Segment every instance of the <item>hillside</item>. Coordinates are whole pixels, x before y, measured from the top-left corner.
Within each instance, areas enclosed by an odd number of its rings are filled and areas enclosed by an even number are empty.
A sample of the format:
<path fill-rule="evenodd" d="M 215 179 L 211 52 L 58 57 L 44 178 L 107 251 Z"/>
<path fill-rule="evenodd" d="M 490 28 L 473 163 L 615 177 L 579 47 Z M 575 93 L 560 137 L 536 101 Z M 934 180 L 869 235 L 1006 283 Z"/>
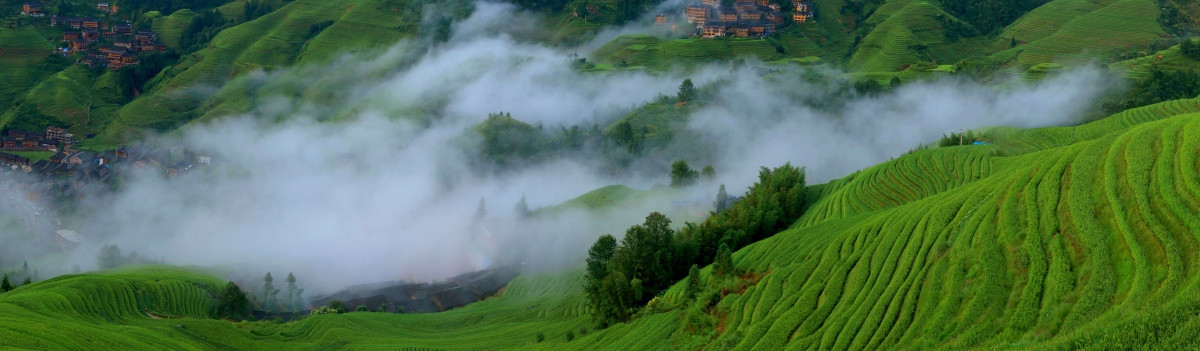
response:
<path fill-rule="evenodd" d="M 590 325 L 578 270 L 517 278 L 499 297 L 444 313 L 402 315 L 366 312 L 315 316 L 294 322 L 230 322 L 208 319 L 202 313 L 219 281 L 195 273 L 155 267 L 61 277 L 0 294 L 0 314 L 24 319 L 0 330 L 4 344 L 36 348 L 35 340 L 49 340 L 65 347 L 112 346 L 127 348 L 376 348 L 413 347 L 457 349 L 488 348 L 604 349 L 689 348 L 782 349 L 999 348 L 1195 348 L 1200 302 L 1194 298 L 1200 277 L 1194 269 L 1200 242 L 1192 233 L 1200 232 L 1200 100 L 1180 100 L 1129 110 L 1082 126 L 1029 129 L 996 128 L 984 132 L 991 145 L 941 147 L 919 151 L 813 188 L 809 209 L 791 228 L 734 253 L 740 288 L 716 291 L 711 305 L 684 299 L 684 282 L 675 285 L 631 321 L 597 331 Z M 58 330 L 67 325 L 92 331 L 87 338 L 63 338 Z M 725 285 L 705 268 L 702 274 L 712 287 Z M 150 316 L 185 316 L 162 320 Z"/>
<path fill-rule="evenodd" d="M 673 66 L 689 66 L 710 61 L 748 58 L 771 62 L 788 58 L 818 57 L 857 73 L 863 73 L 883 81 L 896 74 L 905 79 L 920 76 L 919 72 L 900 73 L 914 66 L 926 66 L 917 70 L 927 71 L 939 65 L 953 65 L 965 59 L 986 60 L 989 64 L 1026 69 L 1043 63 L 1072 62 L 1080 58 L 1105 58 L 1114 53 L 1132 50 L 1144 50 L 1157 40 L 1168 36 L 1159 23 L 1160 12 L 1154 0 L 1053 0 L 1024 13 L 1011 23 L 1005 23 L 996 33 L 989 33 L 948 12 L 941 2 L 914 0 L 856 1 L 827 0 L 814 2 L 817 12 L 813 20 L 787 29 L 767 38 L 669 39 L 631 35 L 619 37 L 596 50 L 590 58 L 601 64 L 662 69 Z"/>

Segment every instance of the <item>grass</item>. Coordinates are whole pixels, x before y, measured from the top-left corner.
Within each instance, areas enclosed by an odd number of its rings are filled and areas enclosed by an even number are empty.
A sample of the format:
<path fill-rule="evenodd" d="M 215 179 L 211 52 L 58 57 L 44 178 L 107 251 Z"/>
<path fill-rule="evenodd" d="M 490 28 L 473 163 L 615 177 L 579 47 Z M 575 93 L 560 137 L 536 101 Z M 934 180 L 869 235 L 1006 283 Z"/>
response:
<path fill-rule="evenodd" d="M 30 163 L 48 159 L 56 153 L 52 151 L 7 151 L 4 153 L 14 154 L 28 159 Z"/>
<path fill-rule="evenodd" d="M 51 54 L 55 46 L 32 26 L 25 26 L 16 29 L 8 28 L 0 28 L 0 77 L 5 83 L 0 89 L 0 106 L 11 106 L 16 99 L 24 94 L 46 76 L 53 73 L 32 68 L 47 56 Z"/>
<path fill-rule="evenodd" d="M 709 62 L 742 58 L 752 58 L 763 61 L 773 61 L 789 57 L 804 57 L 813 55 L 803 38 L 792 38 L 778 44 L 780 49 L 776 48 L 777 43 L 767 39 L 729 38 L 707 39 L 692 38 L 666 40 L 647 35 L 622 35 L 596 49 L 591 55 L 591 59 L 600 63 L 645 67 L 656 69 L 667 69 L 674 66 L 688 67 Z M 797 56 L 789 56 L 779 51 L 788 52 L 787 47 Z"/>
<path fill-rule="evenodd" d="M 1151 70 L 1155 67 L 1167 71 L 1200 71 L 1200 61 L 1195 60 L 1182 55 L 1179 44 L 1167 49 L 1145 56 L 1117 62 L 1110 64 L 1108 69 L 1118 72 L 1125 72 L 1127 76 L 1133 79 L 1144 79 L 1149 77 Z"/>
<path fill-rule="evenodd" d="M 224 30 L 202 49 L 181 59 L 180 63 L 166 70 L 152 81 L 154 88 L 120 109 L 113 120 L 96 140 L 89 142 L 92 146 L 118 144 L 137 135 L 144 130 L 170 130 L 208 113 L 210 109 L 226 104 L 239 105 L 238 101 L 207 101 L 208 95 L 197 95 L 196 87 L 221 86 L 231 78 L 257 70 L 278 68 L 299 64 L 320 62 L 338 53 L 390 45 L 417 30 L 412 26 L 396 26 L 397 23 L 418 23 L 420 11 L 404 7 L 392 9 L 384 6 L 384 0 L 358 1 L 340 0 L 336 1 L 296 0 L 288 3 L 277 10 L 254 20 Z M 308 32 L 312 24 L 333 20 L 333 25 L 311 37 Z"/>
<path fill-rule="evenodd" d="M 1154 0 L 1085 1 L 1079 0 L 1056 0 L 1052 7 L 1038 8 L 1020 19 L 1001 35 L 999 41 L 1008 41 L 1015 37 L 1020 45 L 993 54 L 993 59 L 1025 66 L 1062 59 L 1068 59 L 1075 55 L 1097 54 L 1149 44 L 1158 38 L 1163 32 L 1157 21 L 1159 10 Z"/>
<path fill-rule="evenodd" d="M 168 16 L 156 18 L 153 20 L 151 29 L 159 35 L 160 40 L 170 48 L 178 48 L 180 39 L 184 30 L 189 26 L 192 20 L 197 14 L 197 13 L 189 9 L 182 9 L 173 13 Z"/>

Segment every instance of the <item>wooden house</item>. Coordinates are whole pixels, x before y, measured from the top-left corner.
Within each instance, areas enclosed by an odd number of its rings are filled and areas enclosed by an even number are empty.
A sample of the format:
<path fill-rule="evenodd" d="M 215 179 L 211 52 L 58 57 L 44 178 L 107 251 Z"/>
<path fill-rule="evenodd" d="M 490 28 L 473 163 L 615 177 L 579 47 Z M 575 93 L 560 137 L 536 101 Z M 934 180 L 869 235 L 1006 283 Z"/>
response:
<path fill-rule="evenodd" d="M 702 29 L 701 35 L 703 38 L 707 38 L 724 37 L 727 29 L 724 25 L 705 25 Z"/>
<path fill-rule="evenodd" d="M 710 7 L 703 5 L 692 5 L 686 7 L 685 12 L 685 18 L 687 22 L 696 24 L 699 27 L 703 27 L 705 23 L 708 16 Z"/>
<path fill-rule="evenodd" d="M 157 39 L 157 35 L 151 31 L 139 31 L 135 36 L 135 40 L 143 44 L 148 44 Z"/>
<path fill-rule="evenodd" d="M 81 21 L 81 25 L 83 28 L 92 29 L 97 29 L 101 26 L 99 20 L 95 19 L 85 19 Z"/>
<path fill-rule="evenodd" d="M 62 40 L 68 42 L 73 41 L 79 39 L 80 35 L 80 32 L 64 32 L 62 36 Z"/>
<path fill-rule="evenodd" d="M 43 5 L 39 2 L 27 2 L 22 5 L 22 10 L 21 14 L 26 16 L 33 17 L 42 17 L 45 15 Z"/>
<path fill-rule="evenodd" d="M 90 43 L 82 39 L 76 39 L 70 43 L 70 50 L 73 52 L 84 52 L 90 49 Z"/>

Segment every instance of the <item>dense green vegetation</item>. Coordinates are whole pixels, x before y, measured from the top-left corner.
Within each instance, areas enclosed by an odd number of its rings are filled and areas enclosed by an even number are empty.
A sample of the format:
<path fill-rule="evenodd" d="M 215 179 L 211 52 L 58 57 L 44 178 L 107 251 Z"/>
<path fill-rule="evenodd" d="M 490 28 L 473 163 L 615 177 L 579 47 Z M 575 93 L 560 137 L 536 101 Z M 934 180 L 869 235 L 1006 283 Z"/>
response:
<path fill-rule="evenodd" d="M 589 250 L 584 287 L 596 322 L 602 326 L 625 321 L 642 305 L 664 288 L 690 274 L 689 266 L 710 264 L 714 261 L 720 248 L 739 248 L 767 236 L 788 225 L 800 215 L 806 201 L 804 170 L 787 165 L 772 170 L 762 168 L 758 181 L 741 200 L 697 225 L 689 223 L 677 231 L 671 229 L 670 220 L 660 213 L 651 213 L 642 224 L 629 228 L 619 243 L 612 235 L 601 236 Z"/>

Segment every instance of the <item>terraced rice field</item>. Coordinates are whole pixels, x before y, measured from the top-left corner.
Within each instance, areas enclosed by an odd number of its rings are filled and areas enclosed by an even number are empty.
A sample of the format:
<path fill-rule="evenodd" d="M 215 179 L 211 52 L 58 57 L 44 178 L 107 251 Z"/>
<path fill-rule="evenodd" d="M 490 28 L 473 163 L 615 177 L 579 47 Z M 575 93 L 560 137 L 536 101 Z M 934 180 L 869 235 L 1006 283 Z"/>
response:
<path fill-rule="evenodd" d="M 1159 10 L 1154 0 L 1122 0 L 1109 2 L 1103 1 L 1082 3 L 1078 1 L 1061 1 L 1054 7 L 1044 7 L 1033 11 L 1016 22 L 999 37 L 1001 41 L 1015 38 L 1023 44 L 992 55 L 996 59 L 1002 61 L 1013 60 L 1023 66 L 1069 58 L 1073 56 L 1090 53 L 1102 53 L 1151 43 L 1163 32 L 1157 21 Z"/>

